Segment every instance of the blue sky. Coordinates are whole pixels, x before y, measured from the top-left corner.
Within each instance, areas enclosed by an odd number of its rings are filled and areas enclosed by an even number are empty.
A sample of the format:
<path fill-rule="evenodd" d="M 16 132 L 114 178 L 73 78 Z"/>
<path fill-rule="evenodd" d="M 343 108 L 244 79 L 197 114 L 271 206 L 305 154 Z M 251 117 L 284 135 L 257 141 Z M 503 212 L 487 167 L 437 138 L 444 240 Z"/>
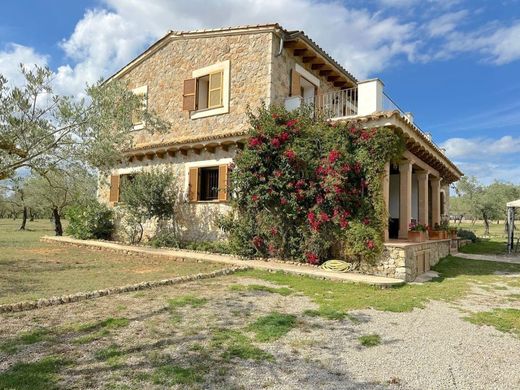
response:
<path fill-rule="evenodd" d="M 278 22 L 288 29 L 302 29 L 359 78 L 379 77 L 385 82 L 385 89 L 404 110 L 413 112 L 416 120 L 423 130 L 432 133 L 436 142 L 446 148 L 448 155 L 469 175 L 475 175 L 485 183 L 497 179 L 520 183 L 520 0 L 353 0 L 340 2 L 301 0 L 269 1 L 247 0 L 202 0 L 180 1 L 158 0 L 48 0 L 4 0 L 1 5 L 0 22 L 0 72 L 17 83 L 17 63 L 47 64 L 56 72 L 56 87 L 61 93 L 78 94 L 85 84 L 107 76 L 130 60 L 168 30 L 183 30 L 271 22 Z"/>

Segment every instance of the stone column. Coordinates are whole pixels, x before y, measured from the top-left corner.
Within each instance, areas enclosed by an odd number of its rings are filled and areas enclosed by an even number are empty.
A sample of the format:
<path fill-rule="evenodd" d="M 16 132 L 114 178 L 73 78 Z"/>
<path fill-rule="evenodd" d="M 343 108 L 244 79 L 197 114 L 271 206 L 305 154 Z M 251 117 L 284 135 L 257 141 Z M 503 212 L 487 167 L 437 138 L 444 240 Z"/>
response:
<path fill-rule="evenodd" d="M 418 185 L 419 205 L 418 222 L 422 224 L 428 224 L 428 216 L 429 212 L 428 208 L 429 204 L 428 193 L 428 180 L 429 172 L 421 172 L 417 174 Z"/>
<path fill-rule="evenodd" d="M 412 179 L 412 162 L 407 160 L 400 163 L 399 167 L 400 177 L 400 204 L 399 227 L 399 238 L 406 239 L 408 236 L 408 231 L 411 220 Z"/>
<path fill-rule="evenodd" d="M 444 213 L 449 216 L 450 214 L 450 191 L 449 184 L 444 184 L 442 187 L 442 188 L 444 192 Z"/>
<path fill-rule="evenodd" d="M 390 182 L 390 164 L 391 163 L 387 162 L 384 168 L 384 172 L 382 180 L 382 192 L 385 208 L 385 218 L 386 218 L 384 226 L 385 226 L 384 237 L 385 242 L 389 240 L 388 221 L 389 216 L 389 212 Z"/>
<path fill-rule="evenodd" d="M 436 177 L 432 177 L 430 181 L 432 190 L 432 225 L 440 224 L 441 220 L 440 211 L 440 178 Z"/>

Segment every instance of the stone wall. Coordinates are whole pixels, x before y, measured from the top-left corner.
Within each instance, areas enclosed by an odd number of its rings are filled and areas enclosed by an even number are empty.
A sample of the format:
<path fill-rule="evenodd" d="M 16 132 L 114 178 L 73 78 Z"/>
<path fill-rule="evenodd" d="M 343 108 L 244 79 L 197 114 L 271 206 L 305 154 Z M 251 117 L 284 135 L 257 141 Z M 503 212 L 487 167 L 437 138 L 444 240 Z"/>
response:
<path fill-rule="evenodd" d="M 175 139 L 190 138 L 205 135 L 209 136 L 243 131 L 248 122 L 246 114 L 248 106 L 253 109 L 259 106 L 262 100 L 267 99 L 269 94 L 269 77 L 271 58 L 272 32 L 252 32 L 247 34 L 182 37 L 174 38 L 166 45 L 121 77 L 128 82 L 131 89 L 146 85 L 148 89 L 148 107 L 164 119 L 171 123 L 171 131 L 166 134 L 151 135 L 143 131 L 136 135 L 136 146 L 165 142 Z M 182 111 L 183 81 L 192 77 L 192 71 L 212 65 L 226 60 L 230 60 L 230 96 L 229 113 L 197 119 L 190 119 L 189 111 Z"/>
<path fill-rule="evenodd" d="M 401 279 L 407 282 L 413 281 L 419 275 L 427 271 L 433 266 L 437 264 L 439 260 L 449 255 L 450 251 L 451 240 L 441 240 L 429 241 L 421 243 L 407 243 L 403 242 L 389 243 L 385 243 L 385 248 L 379 262 L 375 264 L 362 264 L 359 270 L 365 273 Z"/>
<path fill-rule="evenodd" d="M 334 86 L 326 80 L 326 78 L 319 76 L 318 72 L 311 70 L 309 64 L 304 64 L 299 57 L 293 57 L 291 49 L 284 49 L 281 55 L 277 56 L 275 55 L 279 49 L 279 39 L 275 38 L 272 43 L 273 46 L 272 51 L 273 55 L 272 66 L 271 90 L 270 94 L 271 98 L 271 103 L 276 104 L 283 105 L 285 100 L 289 96 L 290 90 L 290 76 L 291 70 L 295 68 L 295 64 L 297 63 L 301 66 L 320 79 L 320 89 L 321 93 L 325 93 L 336 90 L 340 90 L 340 88 Z"/>
<path fill-rule="evenodd" d="M 199 163 L 210 165 L 224 164 L 235 156 L 237 148 L 230 146 L 227 151 L 216 147 L 214 154 L 204 150 L 197 154 L 190 150 L 185 156 L 178 152 L 175 157 L 166 157 L 162 159 L 147 160 L 139 161 L 135 160 L 118 169 L 113 170 L 113 174 L 125 174 L 142 170 L 149 170 L 154 168 L 172 170 L 177 178 L 177 186 L 179 197 L 176 209 L 176 224 L 179 230 L 181 239 L 190 241 L 194 240 L 207 241 L 222 238 L 223 232 L 218 229 L 217 221 L 221 215 L 226 213 L 231 209 L 227 203 L 217 202 L 206 202 L 188 203 L 187 198 L 187 172 L 190 164 Z M 98 198 L 106 204 L 109 200 L 109 177 L 102 176 L 99 183 Z M 126 242 L 121 222 L 124 216 L 120 211 L 120 207 L 116 206 L 116 238 Z M 153 237 L 157 228 L 156 222 L 150 221 L 145 224 L 144 240 Z"/>

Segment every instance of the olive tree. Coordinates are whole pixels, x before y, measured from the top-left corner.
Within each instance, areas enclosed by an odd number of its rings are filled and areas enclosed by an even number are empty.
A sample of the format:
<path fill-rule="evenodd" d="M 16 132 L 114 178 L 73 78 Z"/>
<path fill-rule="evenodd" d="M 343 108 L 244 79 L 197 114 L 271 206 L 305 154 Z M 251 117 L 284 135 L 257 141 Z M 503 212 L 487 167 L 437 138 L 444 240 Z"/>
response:
<path fill-rule="evenodd" d="M 43 175 L 51 169 L 59 169 L 63 162 L 80 161 L 100 170 L 106 170 L 118 163 L 122 158 L 124 151 L 132 146 L 134 127 L 132 120 L 137 114 L 146 124 L 146 131 L 165 131 L 168 125 L 144 109 L 142 98 L 129 91 L 123 82 L 116 80 L 104 83 L 100 82 L 87 87 L 83 98 L 58 95 L 53 89 L 53 74 L 50 69 L 35 66 L 32 70 L 21 66 L 20 70 L 23 74 L 25 81 L 23 86 L 10 86 L 7 79 L 0 74 L 0 180 L 13 177 L 20 168 L 29 168 Z"/>
<path fill-rule="evenodd" d="M 134 228 L 130 233 L 132 243 L 141 241 L 144 231 L 142 223 L 148 220 L 155 219 L 159 222 L 173 222 L 175 214 L 175 206 L 177 201 L 178 195 L 176 176 L 170 171 L 156 169 L 149 171 L 144 171 L 136 174 L 133 179 L 122 183 L 121 200 L 123 206 L 130 218 L 129 224 Z"/>
<path fill-rule="evenodd" d="M 35 174 L 26 179 L 24 185 L 27 201 L 32 204 L 37 203 L 51 214 L 55 228 L 55 234 L 60 237 L 63 233 L 63 228 L 61 220 L 66 208 L 72 205 L 86 203 L 95 199 L 97 183 L 96 177 L 93 172 L 80 165 L 70 166 L 67 169 L 53 170 L 49 171 L 44 175 Z"/>

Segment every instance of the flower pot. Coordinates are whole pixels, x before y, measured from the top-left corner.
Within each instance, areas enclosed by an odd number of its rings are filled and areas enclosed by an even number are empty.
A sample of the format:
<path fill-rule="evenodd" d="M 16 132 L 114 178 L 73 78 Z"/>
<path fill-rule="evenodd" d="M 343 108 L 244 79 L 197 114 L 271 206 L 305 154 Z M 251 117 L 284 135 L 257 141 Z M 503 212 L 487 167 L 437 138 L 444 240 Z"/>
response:
<path fill-rule="evenodd" d="M 408 234 L 408 240 L 414 242 L 422 242 L 426 241 L 427 237 L 427 232 L 419 231 L 409 231 Z"/>
<path fill-rule="evenodd" d="M 430 240 L 440 240 L 444 238 L 444 232 L 442 231 L 433 230 L 429 232 L 429 236 Z"/>
<path fill-rule="evenodd" d="M 453 240 L 457 239 L 457 231 L 452 231 L 451 234 L 451 239 L 455 239 Z"/>

